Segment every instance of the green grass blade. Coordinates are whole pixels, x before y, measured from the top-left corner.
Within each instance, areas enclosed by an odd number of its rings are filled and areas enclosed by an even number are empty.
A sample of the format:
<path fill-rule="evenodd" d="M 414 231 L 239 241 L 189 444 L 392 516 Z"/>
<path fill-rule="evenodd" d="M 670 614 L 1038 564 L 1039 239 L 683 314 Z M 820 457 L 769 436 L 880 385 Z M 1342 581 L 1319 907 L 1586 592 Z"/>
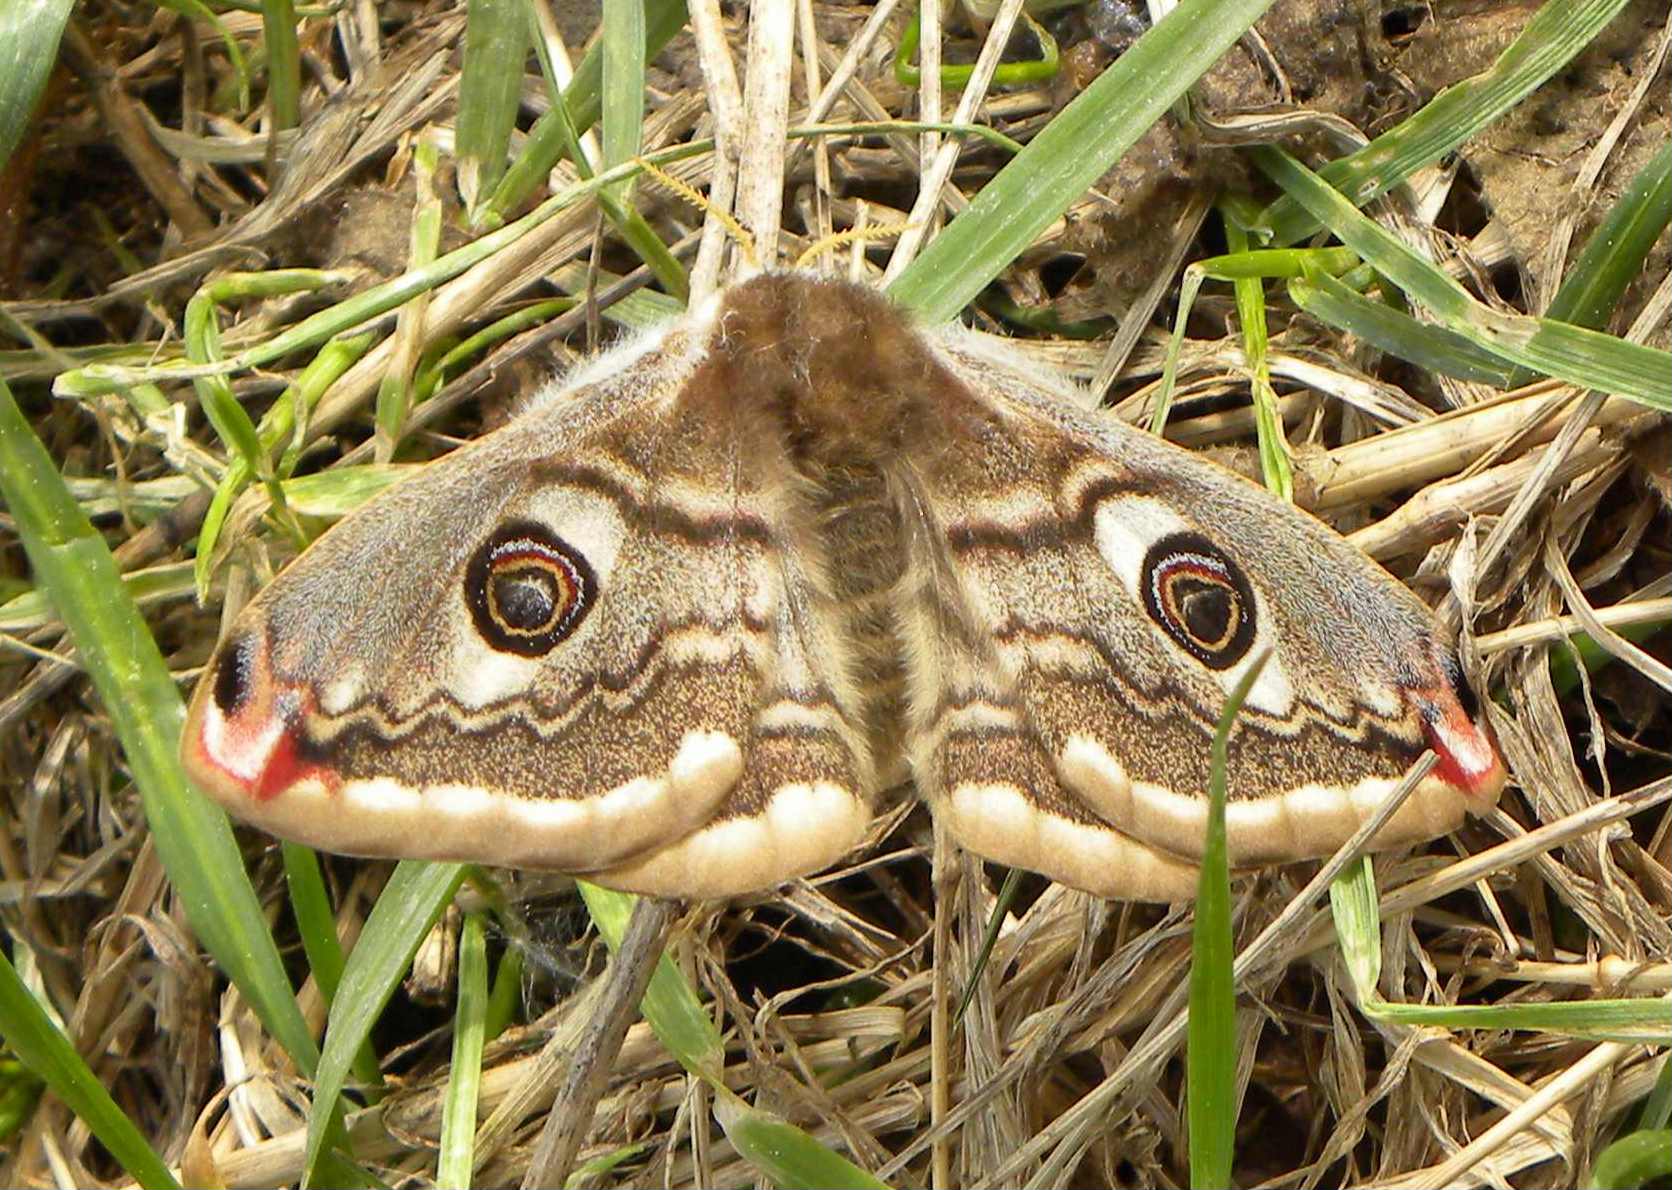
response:
<path fill-rule="evenodd" d="M 484 355 L 494 346 L 531 327 L 547 322 L 574 307 L 576 300 L 565 297 L 533 302 L 467 336 L 458 342 L 446 346 L 433 361 L 422 369 L 418 394 L 419 400 L 427 400 L 434 390 L 464 370 L 466 365 Z"/>
<path fill-rule="evenodd" d="M 286 480 L 284 486 L 293 508 L 302 514 L 332 520 L 339 519 L 392 485 L 422 470 L 424 464 L 358 464 L 337 466 L 328 470 Z"/>
<path fill-rule="evenodd" d="M 1256 146 L 1248 150 L 1262 170 L 1290 195 L 1315 214 L 1342 243 L 1358 251 L 1362 258 L 1412 299 L 1421 302 L 1446 321 L 1467 323 L 1475 304 L 1460 284 L 1397 239 L 1392 233 L 1366 216 L 1313 172 L 1283 151 L 1269 146 Z"/>
<path fill-rule="evenodd" d="M 1060 72 L 1060 52 L 1056 39 L 1025 10 L 1019 15 L 1039 45 L 1039 58 L 999 63 L 993 73 L 991 82 L 994 89 L 1048 82 Z M 921 38 L 921 9 L 911 19 L 901 34 L 893 60 L 895 78 L 903 86 L 915 90 L 921 83 L 921 71 L 915 61 Z M 943 64 L 937 72 L 943 87 L 949 91 L 964 88 L 974 75 L 974 64 Z"/>
<path fill-rule="evenodd" d="M 311 1074 L 319 1060 L 225 814 L 189 788 L 176 754 L 185 712 L 179 692 L 145 624 L 126 594 L 111 553 L 70 496 L 45 450 L 30 429 L 4 383 L 0 381 L 0 491 L 16 524 L 40 587 L 49 595 L 72 636 L 124 749 L 160 857 L 198 937 L 304 1074 Z"/>
<path fill-rule="evenodd" d="M 1149 429 L 1158 436 L 1164 431 L 1176 385 L 1176 373 L 1189 314 L 1202 284 L 1208 279 L 1237 282 L 1243 279 L 1297 278 L 1310 270 L 1321 271 L 1331 276 L 1359 266 L 1359 255 L 1346 248 L 1320 249 L 1259 249 L 1212 257 L 1194 262 L 1186 268 L 1181 283 L 1173 330 L 1170 334 L 1158 393 L 1151 411 Z M 1232 206 L 1234 201 L 1227 199 L 1223 205 Z"/>
<path fill-rule="evenodd" d="M 511 133 L 514 129 L 528 44 L 528 31 L 523 0 L 469 0 L 455 131 L 459 189 L 468 210 L 473 212 L 481 201 L 491 194 L 506 172 Z"/>
<path fill-rule="evenodd" d="M 158 602 L 190 594 L 193 589 L 191 565 L 187 563 L 167 563 L 157 566 L 125 573 L 122 578 L 124 588 L 136 603 Z M 27 589 L 0 605 L 0 633 L 16 634 L 35 630 L 57 622 L 58 617 L 47 595 L 40 590 Z"/>
<path fill-rule="evenodd" d="M 326 1158 L 339 1099 L 355 1057 L 400 982 L 423 938 L 455 893 L 465 874 L 465 864 L 406 861 L 398 864 L 377 901 L 346 964 L 329 1017 L 326 1036 L 315 1079 L 314 1097 L 309 1116 L 303 1185 L 322 1185 L 322 1175 L 335 1174 L 322 1164 Z"/>
<path fill-rule="evenodd" d="M 1150 417 L 1149 430 L 1158 436 L 1163 434 L 1175 391 L 1177 371 L 1184 335 L 1190 312 L 1206 276 L 1199 264 L 1192 264 L 1186 268 L 1181 282 L 1177 310 L 1164 361 L 1161 382 Z"/>
<path fill-rule="evenodd" d="M 1660 412 L 1672 412 L 1672 353 L 1647 347 L 1609 335 L 1560 322 L 1504 314 L 1482 306 L 1483 342 L 1495 353 L 1538 372 L 1572 384 L 1625 396 Z"/>
<path fill-rule="evenodd" d="M 1381 950 L 1379 904 L 1372 858 L 1366 854 L 1344 869 L 1330 885 L 1331 908 L 1341 953 L 1360 1005 L 1368 1005 L 1381 1002 L 1378 986 L 1381 970 Z"/>
<path fill-rule="evenodd" d="M 255 473 L 259 474 L 265 467 L 255 426 L 247 412 L 237 400 L 230 383 L 224 375 L 199 377 L 193 381 L 203 410 L 222 442 Z M 218 361 L 223 358 L 214 300 L 206 291 L 201 290 L 187 302 L 184 320 L 184 340 L 188 358 L 197 363 Z"/>
<path fill-rule="evenodd" d="M 313 978 L 328 1009 L 335 999 L 345 964 L 333 914 L 316 853 L 306 845 L 285 841 L 280 845 L 293 914 Z M 369 1041 L 356 1056 L 354 1073 L 364 1084 L 381 1084 L 381 1069 Z"/>
<path fill-rule="evenodd" d="M 1665 1043 L 1667 1002 L 1660 998 L 1578 1000 L 1553 1003 L 1512 1003 L 1493 1005 L 1407 1004 L 1385 1000 L 1379 989 L 1382 947 L 1379 903 L 1371 857 L 1362 856 L 1330 885 L 1331 908 L 1340 947 L 1361 1012 L 1375 1020 L 1417 1027 L 1440 1027 L 1458 1029 L 1528 1030 L 1590 1040 L 1619 1040 L 1646 1044 Z"/>
<path fill-rule="evenodd" d="M 1487 71 L 1445 89 L 1419 111 L 1356 152 L 1332 163 L 1321 172 L 1325 180 L 1360 206 L 1404 181 L 1417 170 L 1438 160 L 1496 120 L 1580 53 L 1624 6 L 1627 0 L 1548 0 Z M 1261 216 L 1258 229 L 1277 245 L 1291 243 L 1316 232 L 1321 222 L 1290 195 L 1275 201 Z"/>
<path fill-rule="evenodd" d="M 58 46 L 72 7 L 72 0 L 15 0 L 0 7 L 0 166 L 4 165 L 23 138 L 34 115 L 39 96 L 58 59 Z"/>
<path fill-rule="evenodd" d="M 722 1089 L 716 1093 L 715 1115 L 738 1153 L 765 1176 L 782 1187 L 823 1187 L 859 1190 L 887 1190 L 887 1184 L 770 1112 L 750 1107 L 737 1096 Z"/>
<path fill-rule="evenodd" d="M 1243 340 L 1243 353 L 1249 376 L 1251 401 L 1255 412 L 1258 449 L 1264 483 L 1267 488 L 1287 502 L 1293 501 L 1293 471 L 1276 394 L 1271 384 L 1268 354 L 1268 334 L 1264 288 L 1260 279 L 1245 277 L 1233 280 L 1234 293 Z M 1228 216 L 1224 224 L 1228 247 L 1235 253 L 1248 251 L 1247 231 Z"/>
<path fill-rule="evenodd" d="M 600 117 L 603 74 L 603 49 L 596 43 L 584 56 L 564 93 L 562 114 L 555 109 L 541 116 L 530 130 L 523 147 L 479 215 L 483 225 L 493 226 L 523 204 L 545 180 L 553 166 L 568 154 L 570 140 L 565 122 L 577 133 L 587 131 Z M 687 13 L 684 0 L 643 0 L 645 15 L 645 60 L 652 58 L 683 28 Z"/>
<path fill-rule="evenodd" d="M 115 1102 L 73 1046 L 26 987 L 9 960 L 0 953 L 0 1030 L 11 1049 L 91 1131 L 131 1177 L 141 1186 L 174 1189 L 179 1185 L 165 1164 Z"/>
<path fill-rule="evenodd" d="M 286 841 L 281 846 L 287 886 L 305 952 L 322 997 L 328 1005 L 335 996 L 340 980 L 344 961 L 328 896 L 315 851 L 302 844 Z"/>
<path fill-rule="evenodd" d="M 608 170 L 636 159 L 641 148 L 645 87 L 645 56 L 648 19 L 643 0 L 615 0 L 605 7 L 601 40 L 604 63 L 602 82 L 602 167 Z M 598 193 L 598 204 L 632 250 L 651 268 L 665 289 L 684 303 L 689 291 L 685 270 L 648 222 L 632 204 L 633 180 L 630 176 Z M 570 153 L 585 176 L 583 156 L 574 145 Z M 566 106 L 554 101 L 554 113 Z"/>
<path fill-rule="evenodd" d="M 970 966 L 969 978 L 952 1019 L 952 1029 L 959 1028 L 974 997 L 1006 919 L 1021 887 L 1022 870 L 1013 868 L 1008 871 L 996 897 L 977 952 Z"/>
<path fill-rule="evenodd" d="M 288 514 L 282 489 L 273 477 L 262 452 L 255 424 L 235 396 L 230 380 L 224 375 L 210 375 L 193 379 L 192 383 L 202 409 L 219 438 L 231 450 L 234 463 L 263 478 L 276 512 Z M 223 358 L 213 298 L 201 290 L 190 299 L 186 308 L 184 342 L 188 357 L 194 362 L 212 362 Z M 208 594 L 210 554 L 200 551 L 197 557 L 196 579 L 198 598 L 202 601 Z M 289 527 L 300 545 L 300 529 L 292 522 Z"/>
<path fill-rule="evenodd" d="M 223 374 L 193 378 L 193 385 L 206 416 L 232 455 L 199 535 L 196 564 L 197 588 L 200 600 L 207 594 L 214 548 L 233 499 L 251 478 L 258 476 L 264 481 L 282 526 L 298 546 L 305 544 L 305 534 L 285 505 L 284 493 L 268 460 L 275 441 L 265 428 L 274 415 L 295 410 L 296 396 L 270 411 L 259 432 Z M 224 274 L 205 283 L 186 305 L 184 343 L 188 360 L 209 363 L 223 358 L 216 312 L 218 304 L 316 290 L 343 279 L 343 274 L 315 269 L 276 269 L 265 272 Z"/>
<path fill-rule="evenodd" d="M 1333 247 L 1297 249 L 1252 249 L 1201 259 L 1191 265 L 1206 278 L 1223 281 L 1246 279 L 1266 280 L 1296 278 L 1319 270 L 1335 277 L 1358 266 L 1361 259 L 1350 248 Z M 1232 204 L 1227 200 L 1223 205 L 1229 208 Z"/>
<path fill-rule="evenodd" d="M 642 0 L 612 0 L 604 8 L 602 22 L 603 71 L 602 80 L 602 164 L 606 168 L 631 160 L 638 155 L 641 143 L 645 87 L 645 53 L 646 15 Z M 615 196 L 625 199 L 631 188 L 630 180 L 615 188 Z"/>
<path fill-rule="evenodd" d="M 1672 142 L 1668 143 L 1638 172 L 1591 236 L 1544 315 L 1551 319 L 1593 329 L 1604 328 L 1625 289 L 1640 272 L 1653 245 L 1672 220 Z"/>
<path fill-rule="evenodd" d="M 300 120 L 300 56 L 296 25 L 296 16 L 292 0 L 262 0 L 263 40 L 266 57 L 267 99 L 275 131 L 296 127 Z"/>
<path fill-rule="evenodd" d="M 0 1058 L 0 1144 L 5 1144 L 27 1124 L 37 1107 L 46 1083 L 20 1061 L 12 1057 Z"/>
<path fill-rule="evenodd" d="M 1269 651 L 1255 658 L 1229 694 L 1212 743 L 1209 813 L 1200 870 L 1192 943 L 1187 1052 L 1187 1112 L 1192 1187 L 1230 1186 L 1237 1115 L 1236 1090 L 1237 1075 L 1235 999 L 1228 850 L 1225 815 L 1227 795 L 1227 753 L 1229 736 L 1244 702 L 1270 656 Z"/>
<path fill-rule="evenodd" d="M 1342 241 L 1414 300 L 1426 306 L 1451 330 L 1506 361 L 1579 386 L 1623 395 L 1658 410 L 1672 410 L 1672 355 L 1571 324 L 1499 312 L 1473 300 L 1454 280 L 1361 212 L 1312 172 L 1281 151 L 1265 145 L 1249 150 L 1260 167 Z"/>
<path fill-rule="evenodd" d="M 1672 1061 L 1662 1063 L 1660 1071 L 1649 1094 L 1643 1101 L 1635 1121 L 1635 1128 L 1642 1130 L 1664 1130 L 1672 1120 Z"/>
<path fill-rule="evenodd" d="M 273 471 L 281 477 L 291 473 L 303 447 L 307 416 L 331 386 L 372 344 L 372 334 L 366 333 L 327 342 L 264 415 L 257 431 L 263 458 L 283 446 L 283 453 Z M 234 457 L 216 491 L 199 532 L 196 554 L 200 590 L 207 582 L 220 532 L 235 500 L 254 475 L 251 466 L 240 457 Z"/>
<path fill-rule="evenodd" d="M 641 1003 L 641 1010 L 658 1037 L 685 1069 L 718 1084 L 724 1061 L 723 1038 L 689 982 L 665 954 L 660 959 Z M 618 948 L 637 898 L 632 895 L 608 890 L 584 881 L 576 882 L 596 926 L 612 952 Z"/>
<path fill-rule="evenodd" d="M 577 1190 L 594 1185 L 606 1174 L 626 1162 L 636 1158 L 650 1148 L 649 1142 L 637 1142 L 620 1146 L 576 1165 L 566 1181 L 566 1187 Z"/>
<path fill-rule="evenodd" d="M 1383 351 L 1425 369 L 1477 383 L 1508 386 L 1512 370 L 1501 359 L 1454 332 L 1430 323 L 1423 323 L 1393 307 L 1363 295 L 1333 277 L 1321 273 L 1289 282 L 1288 293 L 1297 306 L 1314 318 L 1352 334 Z"/>
<path fill-rule="evenodd" d="M 1628 1190 L 1653 1184 L 1663 1184 L 1672 1177 L 1672 1130 L 1634 1132 L 1613 1142 L 1597 1155 L 1593 1169 L 1591 1185 L 1595 1190 Z"/>
<path fill-rule="evenodd" d="M 1364 1005 L 1365 1014 L 1381 1021 L 1419 1027 L 1439 1026 L 1454 1029 L 1524 1030 L 1589 1041 L 1617 1041 L 1631 1044 L 1660 1045 L 1667 1044 L 1669 1005 L 1664 998 L 1578 1000 L 1550 1003 L 1520 1003 L 1477 1005 L 1428 1005 L 1397 1003 L 1379 999 Z"/>
<path fill-rule="evenodd" d="M 523 978 L 525 967 L 524 950 L 518 946 L 510 946 L 503 951 L 494 978 L 486 1009 L 483 1028 L 485 1040 L 492 1041 L 516 1020 L 522 1006 Z"/>
<path fill-rule="evenodd" d="M 414 375 L 423 354 L 423 345 L 419 340 L 427 315 L 430 294 L 416 295 L 400 312 L 388 368 L 380 380 L 375 405 L 374 456 L 380 463 L 393 460 L 414 401 Z M 434 138 L 427 134 L 419 138 L 412 155 L 415 202 L 409 234 L 408 268 L 421 268 L 432 263 L 438 254 L 443 218 L 443 203 L 434 183 L 440 155 Z"/>
<path fill-rule="evenodd" d="M 486 1015 L 489 997 L 484 923 L 480 913 L 470 913 L 465 916 L 459 947 L 454 1036 L 446 1100 L 444 1105 L 436 1181 L 442 1187 L 464 1187 L 471 1184 Z"/>
<path fill-rule="evenodd" d="M 1186 0 L 1140 38 L 1063 110 L 1001 171 L 896 280 L 889 293 L 930 323 L 950 320 L 1121 157 L 1188 87 L 1268 8 L 1272 0 Z"/>

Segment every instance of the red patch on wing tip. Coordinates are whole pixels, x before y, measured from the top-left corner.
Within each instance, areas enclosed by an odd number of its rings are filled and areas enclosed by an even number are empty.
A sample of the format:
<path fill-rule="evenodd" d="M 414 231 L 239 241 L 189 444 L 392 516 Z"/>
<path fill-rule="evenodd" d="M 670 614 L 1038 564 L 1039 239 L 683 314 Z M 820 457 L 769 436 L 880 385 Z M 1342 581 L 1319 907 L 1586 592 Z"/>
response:
<path fill-rule="evenodd" d="M 1427 742 L 1440 760 L 1436 771 L 1448 783 L 1467 794 L 1488 801 L 1494 800 L 1505 782 L 1507 774 L 1493 739 L 1485 726 L 1472 721 L 1455 695 L 1449 690 L 1410 691 L 1410 696 L 1422 722 Z"/>
<path fill-rule="evenodd" d="M 293 715 L 272 744 L 260 773 L 248 787 L 249 793 L 259 801 L 269 801 L 305 778 L 312 777 L 319 779 L 332 793 L 341 787 L 342 777 L 336 771 L 306 758 L 299 744 L 296 723 Z"/>
<path fill-rule="evenodd" d="M 183 757 L 193 778 L 235 812 L 242 797 L 267 803 L 304 779 L 315 778 L 333 792 L 343 783 L 340 774 L 309 755 L 303 728 L 313 704 L 309 688 L 274 681 L 263 649 L 248 658 L 241 691 L 234 700 L 218 699 L 214 685 L 204 684 L 192 702 Z"/>

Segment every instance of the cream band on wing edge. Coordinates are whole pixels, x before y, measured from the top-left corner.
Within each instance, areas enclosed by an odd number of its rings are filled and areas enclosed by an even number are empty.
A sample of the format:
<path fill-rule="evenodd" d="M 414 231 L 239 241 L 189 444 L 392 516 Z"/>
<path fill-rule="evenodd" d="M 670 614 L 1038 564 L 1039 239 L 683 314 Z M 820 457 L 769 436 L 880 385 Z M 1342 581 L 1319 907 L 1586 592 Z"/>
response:
<path fill-rule="evenodd" d="M 871 818 L 867 806 L 857 796 L 830 782 L 788 784 L 776 790 L 761 813 L 712 823 L 644 857 L 596 874 L 598 881 L 610 887 L 647 895 L 694 899 L 721 898 L 769 888 L 806 873 L 830 867 L 858 844 Z"/>
<path fill-rule="evenodd" d="M 1005 784 L 955 786 L 943 805 L 954 837 L 966 848 L 992 861 L 1038 872 L 1060 882 L 1107 898 L 1166 902 L 1194 899 L 1199 875 L 1195 866 L 1115 830 L 1078 823 L 1042 810 L 1020 788 Z"/>
<path fill-rule="evenodd" d="M 664 777 L 640 777 L 601 795 L 587 798 L 534 800 L 493 793 L 476 786 L 448 784 L 416 788 L 385 778 L 349 779 L 332 791 L 320 777 L 308 776 L 265 801 L 240 790 L 235 811 L 243 819 L 274 834 L 334 852 L 367 856 L 474 862 L 490 865 L 579 872 L 594 870 L 652 846 L 671 835 L 696 829 L 716 812 L 743 772 L 742 751 L 731 736 L 717 732 L 688 732 Z M 229 791 L 219 790 L 219 799 L 230 802 Z"/>
<path fill-rule="evenodd" d="M 1350 787 L 1306 785 L 1273 797 L 1227 802 L 1226 821 L 1229 858 L 1233 866 L 1314 858 L 1332 853 L 1369 819 L 1399 784 L 1398 779 L 1368 778 Z M 1145 842 L 1186 857 L 1199 858 L 1205 836 L 1208 799 L 1182 794 L 1154 784 L 1130 781 L 1120 763 L 1097 741 L 1077 734 L 1067 741 L 1057 761 L 1058 780 L 1113 826 Z M 1464 817 L 1468 796 L 1441 778 L 1431 775 L 1423 780 L 1376 835 L 1371 846 L 1377 849 L 1429 839 L 1456 829 Z"/>

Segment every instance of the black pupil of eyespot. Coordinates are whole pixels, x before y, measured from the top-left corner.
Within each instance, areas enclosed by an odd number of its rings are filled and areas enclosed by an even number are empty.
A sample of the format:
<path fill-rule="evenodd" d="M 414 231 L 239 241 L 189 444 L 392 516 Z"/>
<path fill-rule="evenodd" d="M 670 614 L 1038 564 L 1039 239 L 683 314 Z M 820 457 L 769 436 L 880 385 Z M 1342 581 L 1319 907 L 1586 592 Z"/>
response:
<path fill-rule="evenodd" d="M 1247 577 L 1233 557 L 1202 533 L 1182 531 L 1161 536 L 1151 544 L 1142 563 L 1140 597 L 1153 623 L 1194 659 L 1213 670 L 1225 671 L 1246 656 L 1257 635 L 1255 595 Z"/>
<path fill-rule="evenodd" d="M 558 578 L 548 570 L 535 566 L 522 566 L 494 576 L 492 598 L 499 618 L 508 628 L 533 633 L 546 628 L 559 613 L 562 600 Z"/>
<path fill-rule="evenodd" d="M 1184 577 L 1174 582 L 1174 600 L 1181 612 L 1185 627 L 1199 641 L 1206 645 L 1217 645 L 1225 639 L 1234 611 L 1234 593 L 1222 584 L 1198 578 Z"/>
<path fill-rule="evenodd" d="M 584 554 L 538 521 L 514 520 L 505 523 L 473 553 L 465 569 L 462 593 L 481 641 L 494 650 L 527 658 L 543 657 L 576 631 L 589 612 L 598 592 L 598 579 Z"/>

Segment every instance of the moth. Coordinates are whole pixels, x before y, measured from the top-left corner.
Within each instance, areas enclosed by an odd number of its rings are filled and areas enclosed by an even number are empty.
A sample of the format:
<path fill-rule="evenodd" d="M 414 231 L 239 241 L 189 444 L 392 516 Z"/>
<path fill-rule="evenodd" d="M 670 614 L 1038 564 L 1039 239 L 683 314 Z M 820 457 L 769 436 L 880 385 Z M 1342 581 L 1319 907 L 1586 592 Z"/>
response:
<path fill-rule="evenodd" d="M 275 834 L 337 852 L 560 869 L 616 888 L 675 897 L 722 897 L 760 889 L 834 865 L 860 841 L 880 794 L 909 776 L 957 841 L 977 854 L 1107 897 L 1165 901 L 1192 897 L 1205 827 L 1211 739 L 1228 692 L 1259 653 L 1272 653 L 1230 737 L 1228 831 L 1235 866 L 1328 855 L 1367 818 L 1426 748 L 1440 761 L 1374 841 L 1383 848 L 1440 835 L 1495 801 L 1506 771 L 1428 611 L 1414 595 L 1326 527 L 1239 477 L 1142 431 L 1079 409 L 1066 382 L 959 326 L 928 330 L 864 286 L 784 271 L 742 281 L 661 330 L 606 352 L 536 398 L 515 421 L 427 467 L 334 526 L 243 610 L 193 695 L 181 749 L 191 779 L 236 815 Z"/>

